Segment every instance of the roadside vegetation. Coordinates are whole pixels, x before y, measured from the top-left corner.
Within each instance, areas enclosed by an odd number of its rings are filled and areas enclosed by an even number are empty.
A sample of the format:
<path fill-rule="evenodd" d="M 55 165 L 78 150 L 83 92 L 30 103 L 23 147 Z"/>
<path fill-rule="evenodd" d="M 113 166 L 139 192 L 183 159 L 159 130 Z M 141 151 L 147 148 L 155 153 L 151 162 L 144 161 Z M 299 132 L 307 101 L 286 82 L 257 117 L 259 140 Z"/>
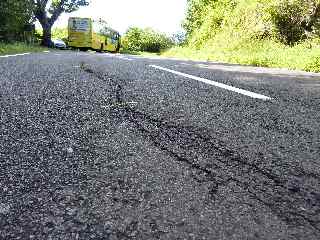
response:
<path fill-rule="evenodd" d="M 185 33 L 170 37 L 165 34 L 149 28 L 144 29 L 137 27 L 131 27 L 122 37 L 122 52 L 137 54 L 156 54 L 171 57 L 177 57 L 189 59 L 209 60 L 260 66 L 290 68 L 316 72 L 320 72 L 320 0 L 187 0 L 187 11 L 183 26 Z M 67 29 L 52 29 L 52 27 L 61 14 L 65 12 L 69 13 L 89 4 L 89 0 L 58 0 L 52 1 L 18 0 L 14 1 L 2 0 L 0 4 L 0 54 L 6 54 L 40 50 L 39 45 L 49 46 L 52 38 L 66 40 L 67 34 Z M 34 23 L 37 19 L 41 23 L 42 30 L 39 34 L 34 28 Z"/>
<path fill-rule="evenodd" d="M 53 28 L 52 31 L 52 39 L 67 39 L 68 35 L 68 29 L 66 28 Z"/>
<path fill-rule="evenodd" d="M 17 0 L 13 1 L 5 0 L 1 0 L 0 3 L 0 41 L 8 41 L 23 40 L 24 37 L 25 27 L 28 23 L 31 23 L 33 15 L 32 9 L 32 5 L 29 0 Z"/>
<path fill-rule="evenodd" d="M 189 0 L 187 14 L 183 26 L 186 32 L 186 40 L 183 46 L 176 46 L 161 54 L 165 56 L 195 59 L 219 61 L 252 65 L 256 66 L 279 67 L 294 69 L 299 69 L 309 71 L 320 72 L 320 0 Z"/>
<path fill-rule="evenodd" d="M 154 30 L 150 28 L 143 29 L 136 27 L 130 27 L 127 31 L 122 38 L 121 43 L 122 41 L 122 52 L 126 52 L 136 54 L 143 52 L 155 53 L 159 53 L 174 46 L 174 41 L 165 34 Z"/>
<path fill-rule="evenodd" d="M 31 29 L 30 33 L 26 31 L 26 27 L 32 20 L 33 13 L 32 12 L 32 5 L 29 0 L 18 0 L 14 1 L 4 0 L 0 2 L 0 55 L 11 54 L 26 52 L 34 51 L 38 51 L 43 48 L 41 48 L 33 43 L 32 40 L 33 34 Z"/>
<path fill-rule="evenodd" d="M 66 44 L 68 41 L 68 29 L 67 27 L 63 28 L 55 27 L 56 28 L 52 28 L 51 37 L 51 39 L 58 39 L 63 40 Z M 37 29 L 37 34 L 38 36 L 42 36 L 43 35 L 43 31 L 41 29 Z"/>
<path fill-rule="evenodd" d="M 0 0 L 0 54 L 7 54 L 43 50 L 40 46 L 51 46 L 52 27 L 61 14 L 65 12 L 68 13 L 75 11 L 81 7 L 89 5 L 89 1 L 85 0 L 58 0 L 52 1 L 36 0 L 17 0 L 13 1 L 9 0 Z M 38 20 L 42 27 L 41 35 L 35 29 L 35 21 Z M 54 34 L 59 34 L 54 32 Z"/>
<path fill-rule="evenodd" d="M 0 55 L 14 54 L 30 52 L 38 52 L 46 50 L 47 49 L 38 45 L 28 44 L 16 42 L 14 43 L 0 43 Z"/>

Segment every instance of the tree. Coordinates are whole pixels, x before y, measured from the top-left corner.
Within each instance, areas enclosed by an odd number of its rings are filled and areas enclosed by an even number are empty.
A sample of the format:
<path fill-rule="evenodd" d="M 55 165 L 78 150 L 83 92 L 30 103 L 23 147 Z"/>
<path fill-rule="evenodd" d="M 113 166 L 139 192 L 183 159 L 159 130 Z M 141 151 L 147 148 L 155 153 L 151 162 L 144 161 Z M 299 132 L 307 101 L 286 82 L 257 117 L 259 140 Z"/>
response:
<path fill-rule="evenodd" d="M 20 39 L 25 26 L 27 24 L 31 23 L 33 14 L 32 11 L 32 6 L 29 0 L 17 0 L 13 1 L 9 0 L 0 0 L 0 36 L 1 40 L 16 40 Z"/>
<path fill-rule="evenodd" d="M 80 6 L 85 6 L 89 5 L 89 1 L 87 0 L 36 0 L 32 0 L 34 4 L 34 14 L 40 23 L 42 27 L 43 31 L 43 38 L 42 45 L 49 46 L 51 42 L 51 31 L 52 27 L 61 14 L 65 12 L 68 13 L 78 10 Z"/>
<path fill-rule="evenodd" d="M 313 34 L 319 35 L 320 27 L 320 0 L 278 0 L 270 9 L 271 16 L 274 23 L 278 31 L 280 40 L 286 44 L 292 45 L 298 42 L 307 38 Z"/>
<path fill-rule="evenodd" d="M 203 23 L 204 17 L 207 13 L 207 7 L 217 1 L 218 0 L 187 0 L 187 10 L 185 19 L 182 25 L 186 32 L 187 37 L 191 36 L 193 32 L 200 28 L 200 27 Z"/>

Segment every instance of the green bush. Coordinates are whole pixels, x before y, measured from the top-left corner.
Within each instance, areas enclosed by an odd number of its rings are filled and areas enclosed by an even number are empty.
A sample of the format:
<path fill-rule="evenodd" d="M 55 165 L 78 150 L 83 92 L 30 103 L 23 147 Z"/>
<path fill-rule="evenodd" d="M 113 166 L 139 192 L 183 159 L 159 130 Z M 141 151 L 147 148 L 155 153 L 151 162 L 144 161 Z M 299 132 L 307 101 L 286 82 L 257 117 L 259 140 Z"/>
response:
<path fill-rule="evenodd" d="M 187 34 L 189 44 L 198 49 L 207 44 L 207 42 L 215 38 L 221 31 L 230 35 L 237 35 L 237 37 L 248 39 L 254 38 L 261 39 L 266 38 L 279 40 L 285 44 L 292 45 L 306 39 L 320 36 L 320 0 L 225 0 L 189 0 L 186 18 L 183 25 Z"/>
<path fill-rule="evenodd" d="M 309 71 L 320 72 L 320 0 L 188 0 L 188 6 L 187 15 L 183 25 L 187 34 L 187 45 L 183 47 L 175 47 L 163 53 L 163 55 L 199 60 L 210 60 L 244 64 L 257 66 L 276 67 L 305 70 Z"/>
<path fill-rule="evenodd" d="M 169 48 L 173 45 L 173 41 L 164 34 L 155 31 L 149 28 L 145 29 L 141 29 L 136 27 L 132 27 L 126 32 L 122 39 L 122 45 L 125 50 L 134 51 L 141 51 L 152 52 L 156 53 L 161 51 L 162 50 Z"/>
<path fill-rule="evenodd" d="M 304 68 L 304 70 L 314 72 L 320 72 L 320 56 L 315 56 L 317 57 L 312 58 L 306 65 Z"/>
<path fill-rule="evenodd" d="M 9 0 L 0 0 L 0 40 L 8 41 L 21 40 L 23 37 L 23 33 L 25 25 L 31 23 L 33 14 L 32 11 L 32 6 L 29 0 L 17 0 L 13 1 Z"/>
<path fill-rule="evenodd" d="M 311 35 L 319 32 L 320 8 L 320 0 L 279 0 L 274 3 L 269 9 L 269 13 L 271 14 L 271 18 L 278 32 L 278 38 L 286 44 L 292 45 L 311 36 Z"/>

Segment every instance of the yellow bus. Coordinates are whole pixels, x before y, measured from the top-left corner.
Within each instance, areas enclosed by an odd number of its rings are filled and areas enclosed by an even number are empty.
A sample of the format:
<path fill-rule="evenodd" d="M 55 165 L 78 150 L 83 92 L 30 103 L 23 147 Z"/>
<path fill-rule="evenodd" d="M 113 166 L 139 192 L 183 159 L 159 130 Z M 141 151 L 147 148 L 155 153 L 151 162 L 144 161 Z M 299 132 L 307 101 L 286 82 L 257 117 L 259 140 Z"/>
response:
<path fill-rule="evenodd" d="M 70 17 L 68 23 L 68 43 L 69 47 L 79 49 L 83 51 L 86 51 L 90 49 L 94 50 L 99 51 L 119 52 L 121 44 L 121 38 L 119 32 L 116 31 L 108 27 L 106 23 L 102 20 L 95 21 L 89 18 Z"/>

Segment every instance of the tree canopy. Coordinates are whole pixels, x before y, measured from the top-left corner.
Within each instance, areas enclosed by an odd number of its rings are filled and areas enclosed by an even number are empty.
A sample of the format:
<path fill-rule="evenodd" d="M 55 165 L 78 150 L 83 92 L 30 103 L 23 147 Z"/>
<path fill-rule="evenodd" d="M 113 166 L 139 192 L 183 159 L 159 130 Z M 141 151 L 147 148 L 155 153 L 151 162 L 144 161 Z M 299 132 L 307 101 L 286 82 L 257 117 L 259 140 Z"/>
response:
<path fill-rule="evenodd" d="M 13 1 L 9 0 L 0 0 L 0 34 L 1 40 L 14 40 L 20 37 L 21 34 L 25 25 L 32 22 L 33 13 L 32 10 L 32 3 L 28 0 L 17 0 Z"/>
<path fill-rule="evenodd" d="M 80 6 L 85 6 L 89 5 L 89 0 L 51 0 L 53 1 L 45 0 L 32 0 L 34 7 L 34 14 L 40 23 L 43 29 L 43 45 L 49 45 L 51 41 L 51 30 L 53 25 L 59 17 L 63 12 L 69 13 L 78 10 Z"/>
<path fill-rule="evenodd" d="M 37 19 L 40 23 L 43 29 L 43 45 L 49 45 L 51 41 L 51 29 L 54 24 L 63 12 L 69 13 L 78 10 L 82 6 L 86 6 L 89 4 L 89 0 L 14 0 L 16 1 L 8 0 L 0 0 L 0 36 L 3 40 L 16 39 L 23 33 L 24 26 L 29 23 L 33 22 Z"/>

